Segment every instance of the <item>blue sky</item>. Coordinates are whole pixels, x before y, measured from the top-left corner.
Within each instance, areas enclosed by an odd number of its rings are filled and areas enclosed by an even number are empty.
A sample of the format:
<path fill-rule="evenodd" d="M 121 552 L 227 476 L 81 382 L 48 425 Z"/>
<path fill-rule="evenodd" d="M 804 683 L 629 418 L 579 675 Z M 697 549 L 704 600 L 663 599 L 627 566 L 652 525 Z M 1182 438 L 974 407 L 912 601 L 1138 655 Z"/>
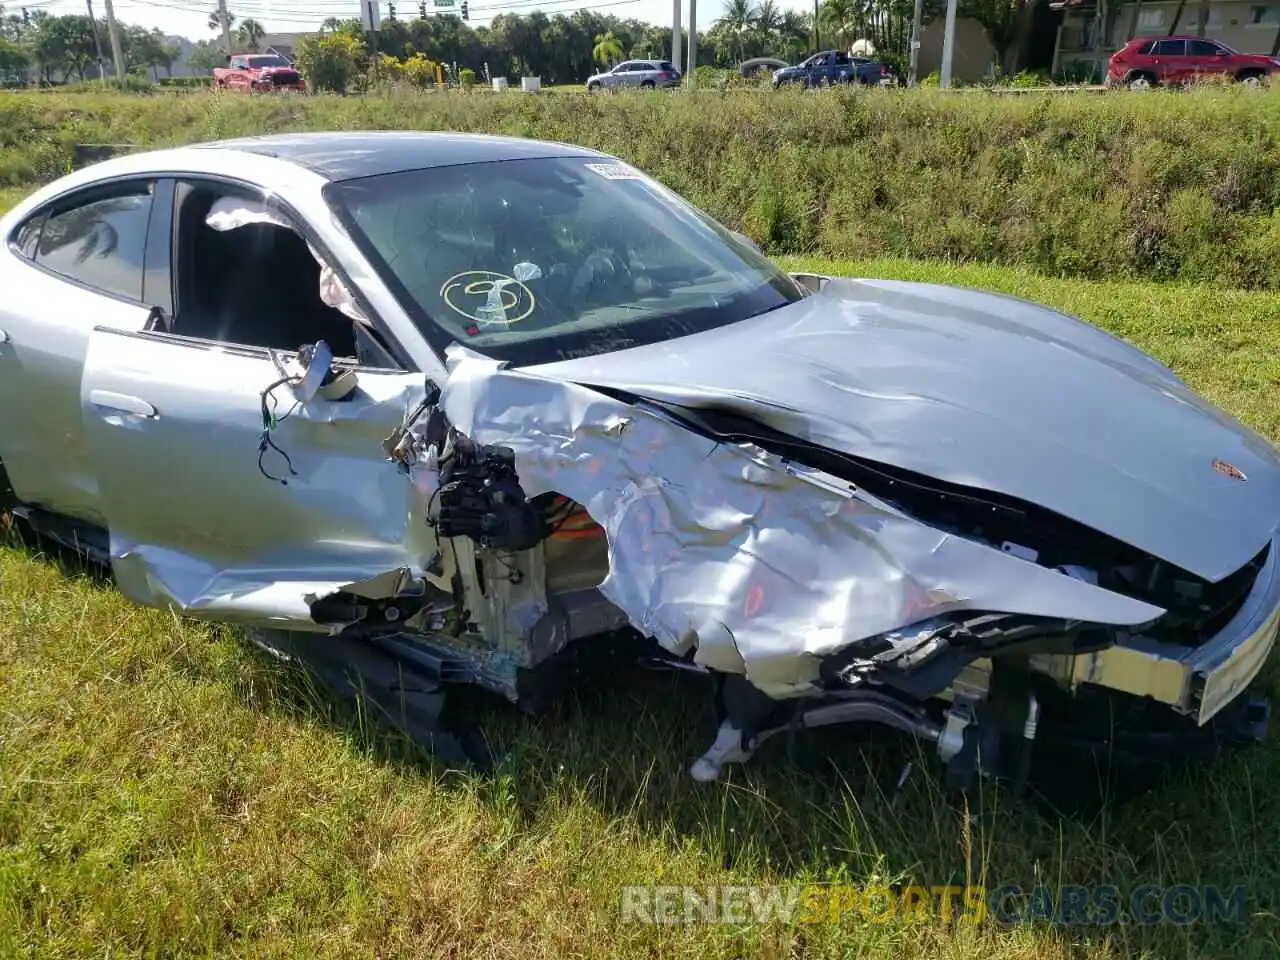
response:
<path fill-rule="evenodd" d="M 672 17 L 672 0 L 527 0 L 470 0 L 472 24 L 486 23 L 497 13 L 566 12 L 585 7 L 656 23 L 669 24 Z M 360 15 L 358 0 L 227 0 L 228 9 L 242 19 L 251 17 L 260 21 L 270 32 L 290 32 L 311 29 L 328 16 L 352 17 Z M 121 21 L 188 37 L 194 40 L 213 36 L 206 26 L 208 12 L 215 8 L 217 0 L 113 0 L 115 14 Z M 44 9 L 54 14 L 85 13 L 85 0 L 30 0 L 25 4 L 18 0 L 0 0 L 0 5 L 15 13 L 24 5 L 31 9 Z M 700 29 L 706 29 L 722 12 L 726 0 L 700 0 L 697 12 Z M 417 16 L 417 0 L 397 0 L 397 15 L 403 18 Z M 812 9 L 812 0 L 778 0 L 781 9 Z M 104 0 L 90 0 L 98 17 L 105 14 Z M 689 0 L 682 0 L 683 16 L 687 21 Z M 381 0 L 383 17 L 387 16 L 387 0 Z"/>

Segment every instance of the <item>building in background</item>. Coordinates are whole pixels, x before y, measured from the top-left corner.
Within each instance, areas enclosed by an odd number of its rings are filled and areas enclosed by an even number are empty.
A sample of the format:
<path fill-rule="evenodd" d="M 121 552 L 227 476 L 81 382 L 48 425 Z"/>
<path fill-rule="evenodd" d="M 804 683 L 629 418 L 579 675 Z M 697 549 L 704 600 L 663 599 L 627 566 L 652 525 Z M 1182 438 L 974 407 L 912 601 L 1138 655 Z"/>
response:
<path fill-rule="evenodd" d="M 1105 74 L 1107 62 L 1112 54 L 1134 37 L 1179 35 L 1200 36 L 1223 43 L 1239 52 L 1274 56 L 1280 53 L 1280 0 L 1216 0 L 1204 5 L 1199 0 L 1148 2 L 1107 3 L 1103 0 L 1058 0 L 1049 5 L 1063 13 L 1054 55 L 1054 71 L 1093 68 L 1099 80 Z M 1207 15 L 1202 31 L 1200 24 L 1201 15 Z"/>
<path fill-rule="evenodd" d="M 262 53 L 275 53 L 292 62 L 296 53 L 297 45 L 302 39 L 314 36 L 316 32 L 296 32 L 292 33 L 269 33 L 264 35 L 258 45 Z"/>

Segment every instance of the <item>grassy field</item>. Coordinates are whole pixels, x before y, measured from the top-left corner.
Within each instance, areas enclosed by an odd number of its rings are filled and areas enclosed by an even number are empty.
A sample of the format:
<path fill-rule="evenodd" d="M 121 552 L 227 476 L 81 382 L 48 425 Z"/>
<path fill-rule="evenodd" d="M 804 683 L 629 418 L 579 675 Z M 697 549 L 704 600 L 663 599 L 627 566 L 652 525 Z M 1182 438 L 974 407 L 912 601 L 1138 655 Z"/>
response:
<path fill-rule="evenodd" d="M 1032 92 L 1017 97 L 932 91 L 824 91 L 820 93 L 735 91 L 597 97 L 419 93 L 352 97 L 256 97 L 203 92 L 180 95 L 125 96 L 108 94 L 13 93 L 0 96 L 0 190 L 46 181 L 66 168 L 75 143 L 175 144 L 270 131 L 376 128 L 444 129 L 506 133 L 564 140 L 622 155 L 778 255 L 820 255 L 845 259 L 892 256 L 1030 266 L 1046 274 L 1097 279 L 1180 280 L 1275 290 L 1280 278 L 1280 90 L 1206 89 L 1145 95 Z"/>
<path fill-rule="evenodd" d="M 1093 812 L 1064 817 L 1008 806 L 997 791 L 982 794 L 975 821 L 943 803 L 927 772 L 917 771 L 895 803 L 889 797 L 904 757 L 926 761 L 877 728 L 855 743 L 845 733 L 816 740 L 791 760 L 775 744 L 719 785 L 696 786 L 684 771 L 709 740 L 712 723 L 705 700 L 687 680 L 631 671 L 594 678 L 550 716 L 524 721 L 498 705 L 483 708 L 487 728 L 508 754 L 491 778 L 445 770 L 327 703 L 305 680 L 256 653 L 232 633 L 131 607 L 105 586 L 10 539 L 0 554 L 0 956 L 561 957 L 920 957 L 971 958 L 1274 957 L 1279 953 L 1280 747 L 1276 740 Z M 1247 886 L 1247 924 L 1080 929 L 925 921 L 869 923 L 852 913 L 837 924 L 644 926 L 619 921 L 622 884 L 965 882 L 967 877 L 993 885 L 1114 884 L 1124 897 L 1141 884 Z M 1076 313 L 1149 349 L 1199 389 L 1272 437 L 1280 439 L 1280 333 L 1274 296 L 1190 286 L 1057 280 L 1011 268 L 934 266 L 899 260 L 837 263 L 791 259 L 788 267 L 960 283 L 1018 293 Z"/>

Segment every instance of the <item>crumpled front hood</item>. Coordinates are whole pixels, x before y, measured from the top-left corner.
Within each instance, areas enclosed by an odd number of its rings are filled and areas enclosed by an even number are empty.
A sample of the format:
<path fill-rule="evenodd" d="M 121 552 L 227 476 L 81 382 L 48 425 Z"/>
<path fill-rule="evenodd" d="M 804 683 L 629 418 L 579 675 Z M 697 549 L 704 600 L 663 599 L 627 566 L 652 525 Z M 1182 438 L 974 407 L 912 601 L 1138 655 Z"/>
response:
<path fill-rule="evenodd" d="M 628 391 L 665 402 L 730 409 L 808 442 L 968 487 L 1005 494 L 1056 512 L 1209 580 L 1221 579 L 1251 559 L 1272 537 L 1280 520 L 1280 457 L 1267 441 L 1195 395 L 1165 367 L 1114 337 L 1073 318 L 1015 298 L 945 286 L 878 280 L 834 280 L 819 294 L 739 324 L 673 341 L 535 367 L 528 373 Z M 1242 481 L 1214 468 L 1216 459 L 1234 466 L 1248 478 Z"/>

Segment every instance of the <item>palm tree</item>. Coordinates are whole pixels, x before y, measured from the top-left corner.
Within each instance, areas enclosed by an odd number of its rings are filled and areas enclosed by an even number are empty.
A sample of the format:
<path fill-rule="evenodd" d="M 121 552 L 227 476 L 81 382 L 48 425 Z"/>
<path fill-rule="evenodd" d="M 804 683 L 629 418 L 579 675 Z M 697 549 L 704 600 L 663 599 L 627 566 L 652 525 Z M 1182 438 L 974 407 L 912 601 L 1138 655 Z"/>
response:
<path fill-rule="evenodd" d="M 790 59 L 794 59 L 804 51 L 810 40 L 812 34 L 812 30 L 809 16 L 793 10 L 788 10 L 782 14 L 778 32 L 785 56 Z"/>
<path fill-rule="evenodd" d="M 777 0 L 761 0 L 756 12 L 756 27 L 769 39 L 781 29 L 784 17 L 778 7 Z"/>
<path fill-rule="evenodd" d="M 259 51 L 259 44 L 266 31 L 260 23 L 253 19 L 245 19 L 239 27 L 239 38 L 248 51 L 255 52 Z"/>
<path fill-rule="evenodd" d="M 212 31 L 219 32 L 223 30 L 224 18 L 227 30 L 229 31 L 234 22 L 236 17 L 228 11 L 216 10 L 209 14 L 208 19 L 208 28 Z M 226 52 L 228 56 L 233 52 L 229 48 Z"/>
<path fill-rule="evenodd" d="M 611 30 L 595 37 L 595 45 L 592 52 L 593 61 L 603 66 L 623 57 L 622 45 Z"/>
<path fill-rule="evenodd" d="M 847 48 L 850 41 L 850 34 L 856 32 L 856 23 L 858 12 L 854 3 L 849 0 L 825 0 L 820 9 L 820 16 L 824 26 L 839 39 L 840 45 Z"/>
<path fill-rule="evenodd" d="M 751 0 L 728 0 L 724 14 L 715 21 L 715 25 L 721 27 L 729 34 L 737 38 L 739 58 L 744 57 L 744 43 L 746 34 L 756 23 L 758 19 L 758 10 L 752 5 Z"/>

